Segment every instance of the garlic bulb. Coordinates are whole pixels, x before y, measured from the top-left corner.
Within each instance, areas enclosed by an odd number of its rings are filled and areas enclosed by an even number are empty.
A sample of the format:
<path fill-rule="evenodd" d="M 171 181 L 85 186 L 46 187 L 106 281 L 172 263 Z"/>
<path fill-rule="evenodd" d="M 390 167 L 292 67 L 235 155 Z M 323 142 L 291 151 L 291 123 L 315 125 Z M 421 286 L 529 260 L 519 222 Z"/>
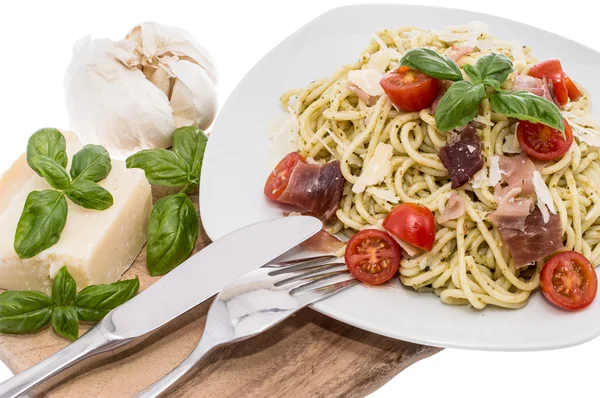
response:
<path fill-rule="evenodd" d="M 133 28 L 124 40 L 116 42 L 106 39 L 91 40 L 89 36 L 79 40 L 74 46 L 72 59 L 66 71 L 65 82 L 66 103 L 72 129 L 76 131 L 82 141 L 105 145 L 118 156 L 148 148 L 165 148 L 172 145 L 172 132 L 178 127 L 192 125 L 205 130 L 213 122 L 217 108 L 217 97 L 216 88 L 217 74 L 212 59 L 205 49 L 198 45 L 185 31 L 151 22 L 147 22 Z"/>

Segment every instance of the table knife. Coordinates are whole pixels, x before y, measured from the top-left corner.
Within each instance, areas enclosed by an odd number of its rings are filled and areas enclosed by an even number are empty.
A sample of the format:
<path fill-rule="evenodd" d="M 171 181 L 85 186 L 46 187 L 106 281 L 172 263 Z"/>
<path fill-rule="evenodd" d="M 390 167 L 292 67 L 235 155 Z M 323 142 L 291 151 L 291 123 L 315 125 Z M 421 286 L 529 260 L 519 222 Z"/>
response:
<path fill-rule="evenodd" d="M 0 384 L 0 398 L 33 397 L 43 393 L 65 378 L 87 367 L 94 360 L 114 355 L 150 336 L 155 331 L 165 324 L 188 311 L 217 293 L 229 282 L 270 262 L 321 230 L 323 224 L 318 219 L 307 216 L 283 218 L 257 223 L 233 232 L 214 242 L 196 254 L 132 299 L 109 313 L 103 320 L 74 342 L 59 352 Z"/>

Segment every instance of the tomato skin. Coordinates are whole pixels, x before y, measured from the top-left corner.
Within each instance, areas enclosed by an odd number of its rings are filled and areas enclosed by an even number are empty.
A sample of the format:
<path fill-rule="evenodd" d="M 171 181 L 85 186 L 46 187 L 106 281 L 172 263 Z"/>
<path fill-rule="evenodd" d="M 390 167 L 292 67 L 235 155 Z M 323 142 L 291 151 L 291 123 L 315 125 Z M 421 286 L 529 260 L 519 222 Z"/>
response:
<path fill-rule="evenodd" d="M 527 121 L 520 121 L 517 127 L 517 138 L 520 145 L 524 152 L 531 157 L 540 160 L 553 160 L 562 157 L 570 148 L 573 142 L 573 136 L 572 129 L 567 121 L 564 118 L 564 129 L 565 139 L 560 131 L 539 123 L 538 124 Z"/>
<path fill-rule="evenodd" d="M 376 285 L 386 282 L 396 275 L 399 268 L 402 257 L 401 249 L 395 240 L 386 232 L 374 229 L 367 229 L 359 232 L 350 239 L 347 244 L 345 254 L 345 262 L 348 268 L 355 278 L 364 283 Z"/>
<path fill-rule="evenodd" d="M 541 79 L 546 78 L 552 81 L 552 84 L 555 97 L 559 105 L 565 105 L 569 100 L 575 100 L 581 96 L 581 93 L 571 80 L 562 69 L 562 65 L 558 59 L 549 59 L 540 62 L 531 68 L 528 75 Z"/>
<path fill-rule="evenodd" d="M 403 111 L 412 112 L 419 111 L 428 107 L 432 104 L 437 97 L 440 91 L 440 86 L 438 80 L 427 75 L 420 71 L 412 70 L 405 66 L 397 70 L 388 72 L 381 80 L 380 84 L 387 95 L 395 106 Z"/>
<path fill-rule="evenodd" d="M 594 299 L 597 292 L 598 282 L 596 272 L 589 260 L 580 253 L 573 251 L 564 251 L 555 255 L 546 262 L 542 270 L 540 278 L 540 283 L 541 289 L 545 297 L 552 303 L 566 310 L 577 310 L 587 307 Z"/>
<path fill-rule="evenodd" d="M 383 222 L 383 227 L 397 238 L 430 252 L 433 247 L 436 233 L 436 222 L 433 213 L 425 206 L 413 203 L 404 203 L 399 205 L 390 212 Z"/>
<path fill-rule="evenodd" d="M 264 193 L 267 198 L 271 200 L 276 201 L 288 185 L 290 176 L 297 163 L 301 162 L 306 164 L 306 160 L 297 152 L 292 152 L 285 156 L 277 165 L 267 179 L 264 189 Z"/>

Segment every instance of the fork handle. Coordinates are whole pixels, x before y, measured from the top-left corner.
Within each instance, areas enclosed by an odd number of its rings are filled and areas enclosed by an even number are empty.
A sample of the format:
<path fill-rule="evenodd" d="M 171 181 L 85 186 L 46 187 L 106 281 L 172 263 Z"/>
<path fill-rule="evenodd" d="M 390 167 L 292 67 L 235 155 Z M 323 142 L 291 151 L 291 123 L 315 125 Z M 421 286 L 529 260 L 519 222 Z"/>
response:
<path fill-rule="evenodd" d="M 191 375 L 190 371 L 208 354 L 213 350 L 220 345 L 203 338 L 186 359 L 170 372 L 162 378 L 147 388 L 136 395 L 135 398 L 152 398 L 165 396 L 172 391 L 175 385 L 179 382 L 184 381 L 186 377 Z"/>

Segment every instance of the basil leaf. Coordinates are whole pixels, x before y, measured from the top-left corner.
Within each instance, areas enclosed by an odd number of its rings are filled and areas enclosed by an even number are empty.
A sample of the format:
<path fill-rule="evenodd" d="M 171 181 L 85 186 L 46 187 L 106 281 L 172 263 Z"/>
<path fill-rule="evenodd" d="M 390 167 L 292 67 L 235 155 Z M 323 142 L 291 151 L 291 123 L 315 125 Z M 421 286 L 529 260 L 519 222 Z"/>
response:
<path fill-rule="evenodd" d="M 493 111 L 521 120 L 525 120 L 537 123 L 542 123 L 560 131 L 564 133 L 564 121 L 559 109 L 555 104 L 542 97 L 540 97 L 526 91 L 500 91 L 491 95 L 490 100 L 490 104 Z"/>
<path fill-rule="evenodd" d="M 63 168 L 67 166 L 66 141 L 60 131 L 54 128 L 45 128 L 37 131 L 29 138 L 26 158 L 29 165 L 37 174 L 41 176 L 40 172 L 32 162 L 33 157 L 38 156 L 45 156 L 53 160 L 63 167 Z"/>
<path fill-rule="evenodd" d="M 56 162 L 50 158 L 45 156 L 37 155 L 32 158 L 31 162 L 39 173 L 53 188 L 61 190 L 68 188 L 70 185 L 70 179 L 68 174 L 64 168 Z"/>
<path fill-rule="evenodd" d="M 472 69 L 465 66 L 465 72 L 469 73 L 475 73 L 479 80 L 475 80 L 469 75 L 474 84 L 478 84 L 483 83 L 485 79 L 495 80 L 500 84 L 506 80 L 509 74 L 513 72 L 513 65 L 509 58 L 503 54 L 496 53 L 492 52 L 484 55 L 479 58 Z"/>
<path fill-rule="evenodd" d="M 18 334 L 31 333 L 38 331 L 49 323 L 51 318 L 52 312 L 53 302 L 50 297 L 40 292 L 34 291 L 6 291 L 0 295 L 0 333 Z"/>
<path fill-rule="evenodd" d="M 100 320 L 113 309 L 126 302 L 136 295 L 139 289 L 139 278 L 125 280 L 110 284 L 96 285 L 86 287 L 76 297 L 74 303 L 79 319 L 83 321 L 89 321 L 96 322 Z"/>
<path fill-rule="evenodd" d="M 14 248 L 19 257 L 23 259 L 30 258 L 59 242 L 61 232 L 64 228 L 66 222 L 68 210 L 67 202 L 63 193 L 52 190 L 45 190 L 43 191 L 34 191 L 29 194 L 26 200 L 23 212 L 18 222 L 15 235 Z"/>
<path fill-rule="evenodd" d="M 56 306 L 52 314 L 52 324 L 53 328 L 57 333 L 66 338 L 71 340 L 75 340 L 78 338 L 79 330 L 79 324 L 76 309 L 72 306 Z"/>
<path fill-rule="evenodd" d="M 198 226 L 199 222 L 197 212 L 187 195 L 182 193 L 165 197 L 156 202 L 151 213 L 148 229 L 147 258 L 147 264 L 150 275 L 155 276 L 167 273 L 185 260 L 192 252 L 198 233 Z"/>
<path fill-rule="evenodd" d="M 194 127 L 190 126 L 176 129 L 174 133 L 173 149 L 188 164 L 188 168 L 190 171 L 190 176 L 196 185 L 199 184 L 199 177 L 202 165 L 205 150 L 208 138 L 203 131 Z"/>
<path fill-rule="evenodd" d="M 458 81 L 463 80 L 462 74 L 458 66 L 454 61 L 447 57 L 442 55 L 431 49 L 422 47 L 413 49 L 406 52 L 401 59 L 401 66 L 408 66 L 409 68 L 421 71 L 430 76 L 435 78 L 447 80 Z"/>
<path fill-rule="evenodd" d="M 74 279 L 68 271 L 66 266 L 63 266 L 59 271 L 54 278 L 52 286 L 52 299 L 55 304 L 60 306 L 67 305 L 71 304 L 75 298 L 76 294 L 76 283 Z"/>
<path fill-rule="evenodd" d="M 478 72 L 478 71 L 474 66 L 467 64 L 468 65 L 464 65 L 463 69 L 465 73 L 470 80 L 473 84 L 480 84 L 481 82 L 481 77 Z"/>
<path fill-rule="evenodd" d="M 484 84 L 486 86 L 494 88 L 496 90 L 500 90 L 500 85 L 501 83 L 494 79 L 486 78 L 484 80 L 483 78 L 482 84 Z"/>
<path fill-rule="evenodd" d="M 112 167 L 110 156 L 108 152 L 103 146 L 90 144 L 85 146 L 73 156 L 70 172 L 71 176 L 74 180 L 81 179 L 86 179 L 94 182 L 98 182 L 106 178 L 111 171 Z"/>
<path fill-rule="evenodd" d="M 113 197 L 111 193 L 93 181 L 82 179 L 73 181 L 70 187 L 65 192 L 68 198 L 76 204 L 87 209 L 98 210 L 105 210 L 109 208 L 113 205 Z"/>
<path fill-rule="evenodd" d="M 446 131 L 462 127 L 477 116 L 479 105 L 485 94 L 484 86 L 480 84 L 476 85 L 466 81 L 461 81 L 452 84 L 444 96 L 440 100 L 435 113 L 436 126 L 441 131 Z"/>
<path fill-rule="evenodd" d="M 177 187 L 186 185 L 189 181 L 189 169 L 184 159 L 177 153 L 164 149 L 151 149 L 149 150 L 143 150 L 127 158 L 126 162 L 127 168 L 138 168 L 143 169 L 148 180 L 151 184 L 170 187 Z"/>

